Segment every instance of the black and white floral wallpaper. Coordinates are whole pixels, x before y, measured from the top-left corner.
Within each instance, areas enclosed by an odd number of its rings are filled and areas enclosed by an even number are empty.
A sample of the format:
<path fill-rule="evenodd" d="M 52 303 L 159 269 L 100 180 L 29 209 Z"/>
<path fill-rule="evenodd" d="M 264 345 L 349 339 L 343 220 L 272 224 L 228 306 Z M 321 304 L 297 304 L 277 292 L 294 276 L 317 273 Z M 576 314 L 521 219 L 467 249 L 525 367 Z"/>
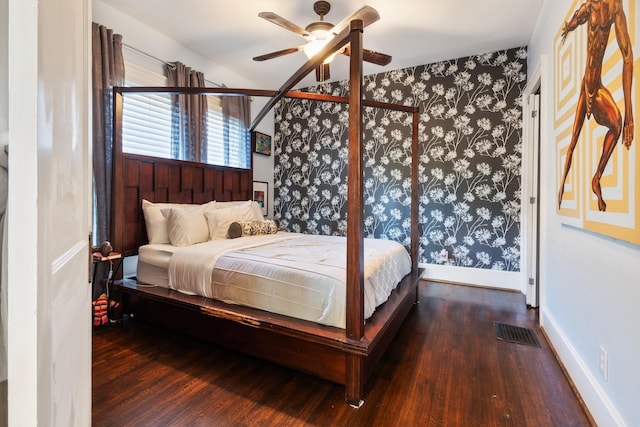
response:
<path fill-rule="evenodd" d="M 509 271 L 520 271 L 520 174 L 522 134 L 522 91 L 526 84 L 526 48 L 523 47 L 371 75 L 364 78 L 363 92 L 366 99 L 420 106 L 419 143 L 419 182 L 420 262 L 444 264 Z M 283 229 L 304 233 L 345 235 L 346 230 L 346 189 L 348 118 L 348 105 L 284 98 L 275 108 L 274 161 L 274 194 L 275 218 Z M 397 240 L 409 246 L 410 208 L 411 118 L 409 114 L 365 107 L 364 115 L 365 189 L 365 236 Z M 344 81 L 307 89 L 341 96 L 348 95 L 348 83 Z M 448 253 L 447 261 L 439 257 L 443 249 Z"/>

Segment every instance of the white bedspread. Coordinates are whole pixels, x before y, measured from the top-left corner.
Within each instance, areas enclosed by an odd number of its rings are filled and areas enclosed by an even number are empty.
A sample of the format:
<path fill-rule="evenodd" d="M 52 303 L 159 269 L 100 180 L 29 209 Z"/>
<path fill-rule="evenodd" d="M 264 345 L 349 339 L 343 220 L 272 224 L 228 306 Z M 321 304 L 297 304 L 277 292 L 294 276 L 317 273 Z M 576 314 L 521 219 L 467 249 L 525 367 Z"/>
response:
<path fill-rule="evenodd" d="M 345 328 L 346 288 L 346 241 L 345 237 L 308 235 L 292 233 L 279 233 L 274 235 L 254 236 L 206 242 L 176 250 L 169 261 L 169 286 L 181 292 L 215 298 L 229 303 L 240 304 L 336 327 Z M 364 278 L 364 304 L 365 318 L 370 317 L 377 306 L 385 302 L 397 284 L 411 269 L 410 258 L 405 248 L 399 243 L 387 240 L 365 239 L 364 248 L 365 267 Z"/>

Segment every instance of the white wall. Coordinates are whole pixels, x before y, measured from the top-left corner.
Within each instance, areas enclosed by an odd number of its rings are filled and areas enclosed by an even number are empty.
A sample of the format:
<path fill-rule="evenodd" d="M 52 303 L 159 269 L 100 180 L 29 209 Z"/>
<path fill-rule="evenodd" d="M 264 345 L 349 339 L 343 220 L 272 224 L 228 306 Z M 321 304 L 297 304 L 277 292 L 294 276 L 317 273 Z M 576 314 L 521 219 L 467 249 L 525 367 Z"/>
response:
<path fill-rule="evenodd" d="M 8 66 L 7 62 L 8 50 L 8 0 L 0 0 L 0 146 L 7 144 L 8 120 Z"/>
<path fill-rule="evenodd" d="M 93 0 L 93 21 L 114 30 L 114 32 L 123 35 L 123 43 L 164 61 L 180 61 L 187 65 L 204 73 L 206 79 L 212 82 L 235 88 L 255 88 L 262 89 L 255 84 L 212 60 L 194 51 L 150 27 L 97 0 Z M 269 216 L 273 216 L 273 156 L 254 155 L 254 180 L 269 182 Z M 263 120 L 256 129 L 273 136 L 273 110 Z M 251 108 L 252 114 L 256 115 L 269 99 L 254 97 Z"/>
<path fill-rule="evenodd" d="M 635 426 L 640 425 L 640 366 L 640 310 L 637 303 L 640 299 L 640 247 L 564 225 L 555 211 L 557 195 L 555 165 L 556 160 L 553 115 L 554 40 L 567 14 L 575 9 L 577 2 L 570 0 L 545 1 L 529 46 L 529 73 L 534 72 L 542 55 L 546 55 L 546 69 L 542 70 L 541 137 L 541 287 L 541 322 L 597 423 L 602 426 L 622 425 Z M 608 354 L 608 381 L 599 372 L 599 346 L 604 346 Z M 636 30 L 635 51 L 634 90 L 638 91 L 638 55 L 640 51 L 640 37 Z M 635 144 L 639 144 L 638 117 L 639 105 L 634 105 L 636 121 Z M 640 20 L 636 17 L 635 28 Z"/>
<path fill-rule="evenodd" d="M 483 287 L 521 292 L 522 272 L 516 272 L 500 271 L 489 269 L 471 268 L 467 267 L 432 264 L 420 263 L 419 266 L 425 268 L 424 279 L 440 281 Z"/>

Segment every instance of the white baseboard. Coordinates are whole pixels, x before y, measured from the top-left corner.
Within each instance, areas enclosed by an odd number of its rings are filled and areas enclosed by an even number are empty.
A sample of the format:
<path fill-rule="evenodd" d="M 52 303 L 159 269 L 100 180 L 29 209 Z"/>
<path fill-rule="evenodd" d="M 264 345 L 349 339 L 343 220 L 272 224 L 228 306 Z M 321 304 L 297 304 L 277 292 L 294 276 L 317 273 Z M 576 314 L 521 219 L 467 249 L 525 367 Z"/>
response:
<path fill-rule="evenodd" d="M 600 385 L 597 379 L 589 369 L 584 360 L 561 329 L 551 314 L 544 309 L 541 309 L 540 316 L 541 325 L 570 377 L 597 424 L 601 426 L 618 426 L 623 427 L 627 426 L 624 420 Z"/>
<path fill-rule="evenodd" d="M 425 268 L 425 273 L 423 279 L 467 284 L 477 286 L 517 291 L 521 291 L 521 272 L 508 272 L 495 270 L 464 267 L 434 264 L 420 264 L 420 267 Z"/>

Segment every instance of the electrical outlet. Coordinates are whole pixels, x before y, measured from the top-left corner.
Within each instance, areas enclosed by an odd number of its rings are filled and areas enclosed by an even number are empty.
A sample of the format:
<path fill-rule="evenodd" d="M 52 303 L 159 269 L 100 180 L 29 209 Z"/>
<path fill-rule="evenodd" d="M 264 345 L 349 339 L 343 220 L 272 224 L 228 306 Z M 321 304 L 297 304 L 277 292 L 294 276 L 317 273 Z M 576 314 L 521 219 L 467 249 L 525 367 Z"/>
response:
<path fill-rule="evenodd" d="M 444 262 L 448 260 L 448 256 L 449 256 L 448 252 L 446 249 L 442 249 L 440 252 L 439 257 L 440 255 L 440 260 Z"/>
<path fill-rule="evenodd" d="M 608 357 L 607 352 L 603 346 L 599 346 L 599 370 L 601 375 L 605 381 L 608 381 Z"/>

